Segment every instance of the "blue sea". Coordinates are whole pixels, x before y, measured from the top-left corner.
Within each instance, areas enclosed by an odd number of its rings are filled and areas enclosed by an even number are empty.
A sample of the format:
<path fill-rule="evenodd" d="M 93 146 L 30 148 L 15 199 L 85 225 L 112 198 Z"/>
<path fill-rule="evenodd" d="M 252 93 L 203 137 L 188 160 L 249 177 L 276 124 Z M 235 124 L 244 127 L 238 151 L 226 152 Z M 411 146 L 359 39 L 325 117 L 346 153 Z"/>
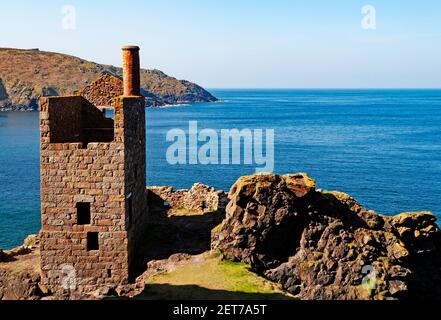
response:
<path fill-rule="evenodd" d="M 428 210 L 441 217 L 441 90 L 210 90 L 223 102 L 194 104 L 147 110 L 147 177 L 149 185 L 171 185 L 177 188 L 189 188 L 196 182 L 201 182 L 227 191 L 239 176 L 254 173 L 257 165 L 189 165 L 170 165 L 166 158 L 167 150 L 173 142 L 166 141 L 166 135 L 172 128 L 188 131 L 189 121 L 197 121 L 199 129 L 215 129 L 218 133 L 222 129 L 273 129 L 275 134 L 274 168 L 276 173 L 307 172 L 316 180 L 319 188 L 344 191 L 354 196 L 366 207 L 383 214 L 391 215 L 406 211 Z M 12 113 L 0 113 L 0 248 L 9 249 L 20 244 L 28 234 L 37 233 L 40 227 L 39 186 L 39 138 L 38 113 Z"/>

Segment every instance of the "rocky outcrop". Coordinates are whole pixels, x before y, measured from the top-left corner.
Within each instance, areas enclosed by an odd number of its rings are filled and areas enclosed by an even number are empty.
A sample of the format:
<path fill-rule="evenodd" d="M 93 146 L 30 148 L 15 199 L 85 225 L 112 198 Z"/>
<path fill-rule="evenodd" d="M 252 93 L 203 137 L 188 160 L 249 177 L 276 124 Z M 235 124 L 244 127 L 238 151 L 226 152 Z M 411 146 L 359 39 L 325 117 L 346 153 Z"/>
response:
<path fill-rule="evenodd" d="M 36 235 L 29 235 L 24 241 L 23 245 L 8 251 L 4 251 L 0 248 L 0 262 L 5 262 L 14 261 L 18 259 L 16 258 L 33 252 L 33 250 L 37 249 L 39 246 L 40 240 L 39 242 L 39 237 Z"/>
<path fill-rule="evenodd" d="M 23 270 L 19 272 L 12 272 L 8 270 L 4 270 L 0 269 L 0 300 L 39 300 L 42 296 L 39 286 L 39 283 L 41 279 L 40 274 L 31 270 Z"/>
<path fill-rule="evenodd" d="M 4 100 L 8 99 L 8 95 L 7 94 L 6 89 L 1 79 L 0 80 L 0 101 L 4 101 Z"/>
<path fill-rule="evenodd" d="M 155 107 L 156 106 L 197 102 L 214 102 L 219 100 L 199 85 L 186 80 L 178 80 L 167 75 L 161 71 L 156 69 L 152 70 L 141 69 L 141 92 L 146 98 L 146 105 Z M 121 76 L 120 69 L 118 69 L 117 75 Z"/>
<path fill-rule="evenodd" d="M 182 209 L 187 215 L 190 211 L 196 214 L 201 214 L 211 212 L 215 212 L 224 211 L 228 201 L 227 195 L 224 191 L 213 188 L 200 183 L 195 183 L 190 190 L 183 189 L 175 191 L 173 187 L 162 186 L 160 187 L 148 187 L 148 200 L 149 206 L 156 207 L 167 207 L 171 213 L 177 213 Z"/>
<path fill-rule="evenodd" d="M 79 292 L 67 292 L 63 295 L 52 294 L 41 284 L 40 267 L 39 240 L 37 236 L 31 236 L 26 239 L 24 245 L 11 251 L 0 251 L 0 299 L 103 299 L 110 296 L 119 297 L 132 297 L 142 291 L 146 279 L 161 272 L 170 272 L 184 263 L 192 261 L 211 247 L 230 260 L 244 262 L 250 266 L 251 270 L 273 282 L 280 284 L 285 291 L 301 299 L 441 299 L 441 232 L 433 215 L 428 212 L 403 213 L 396 216 L 384 216 L 364 208 L 349 195 L 339 192 L 327 192 L 316 188 L 316 182 L 305 173 L 284 175 L 264 174 L 241 177 L 230 190 L 226 213 L 222 211 L 225 194 L 198 183 L 190 190 L 175 191 L 170 187 L 151 188 L 149 194 L 150 218 L 143 244 L 143 254 L 141 275 L 135 284 L 113 287 L 104 285 L 90 295 Z M 202 213 L 206 210 L 199 206 L 206 199 L 214 199 L 212 203 L 217 212 Z M 163 207 L 166 198 L 169 202 L 170 208 Z"/>
<path fill-rule="evenodd" d="M 44 290 L 40 285 L 41 276 L 39 269 L 39 241 L 37 236 L 33 235 L 26 238 L 23 245 L 10 251 L 4 251 L 0 250 L 0 300 L 35 300 L 40 299 L 45 295 Z"/>
<path fill-rule="evenodd" d="M 350 196 L 342 193 L 316 190 L 315 183 L 307 174 L 283 175 L 263 174 L 240 178 L 232 188 L 229 194 L 230 201 L 227 207 L 226 219 L 213 233 L 213 247 L 222 251 L 228 259 L 245 262 L 256 272 L 275 282 L 282 284 L 284 289 L 302 299 L 405 299 L 441 298 L 441 233 L 434 216 L 427 212 L 405 213 L 392 217 L 387 217 L 365 209 Z"/>
<path fill-rule="evenodd" d="M 122 69 L 112 66 L 99 64 L 68 55 L 40 51 L 36 49 L 32 50 L 8 49 L 0 48 L 0 111 L 29 111 L 38 109 L 38 99 L 42 96 L 48 96 L 69 95 L 80 91 L 103 75 L 122 76 Z M 158 70 L 148 70 L 142 69 L 141 74 L 142 93 L 146 98 L 146 106 L 160 106 L 169 104 L 216 101 L 217 99 L 208 92 L 196 84 L 183 80 L 178 80 L 165 74 Z"/>

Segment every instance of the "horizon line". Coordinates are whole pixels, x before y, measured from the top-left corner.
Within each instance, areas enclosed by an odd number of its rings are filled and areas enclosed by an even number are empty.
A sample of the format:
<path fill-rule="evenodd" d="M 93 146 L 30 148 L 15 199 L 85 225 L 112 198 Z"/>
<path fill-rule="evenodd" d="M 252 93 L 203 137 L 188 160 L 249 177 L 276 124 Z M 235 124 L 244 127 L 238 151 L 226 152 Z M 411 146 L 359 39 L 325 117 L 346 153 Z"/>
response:
<path fill-rule="evenodd" d="M 386 87 L 382 88 L 368 87 L 314 87 L 309 88 L 307 87 L 303 88 L 299 87 L 203 87 L 207 90 L 441 90 L 441 87 Z"/>

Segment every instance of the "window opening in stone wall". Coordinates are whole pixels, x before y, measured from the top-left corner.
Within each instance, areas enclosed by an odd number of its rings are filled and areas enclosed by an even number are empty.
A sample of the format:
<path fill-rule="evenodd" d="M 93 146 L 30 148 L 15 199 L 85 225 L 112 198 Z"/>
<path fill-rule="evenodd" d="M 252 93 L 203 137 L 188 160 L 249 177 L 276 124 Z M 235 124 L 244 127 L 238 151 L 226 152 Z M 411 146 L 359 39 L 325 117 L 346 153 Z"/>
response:
<path fill-rule="evenodd" d="M 87 235 L 87 251 L 90 251 L 99 250 L 99 234 L 96 232 L 88 232 Z"/>
<path fill-rule="evenodd" d="M 90 203 L 77 203 L 76 207 L 77 209 L 77 224 L 80 225 L 89 225 L 91 222 Z"/>
<path fill-rule="evenodd" d="M 114 110 L 109 108 L 105 108 L 104 110 L 104 114 L 105 118 L 112 119 L 114 119 Z"/>

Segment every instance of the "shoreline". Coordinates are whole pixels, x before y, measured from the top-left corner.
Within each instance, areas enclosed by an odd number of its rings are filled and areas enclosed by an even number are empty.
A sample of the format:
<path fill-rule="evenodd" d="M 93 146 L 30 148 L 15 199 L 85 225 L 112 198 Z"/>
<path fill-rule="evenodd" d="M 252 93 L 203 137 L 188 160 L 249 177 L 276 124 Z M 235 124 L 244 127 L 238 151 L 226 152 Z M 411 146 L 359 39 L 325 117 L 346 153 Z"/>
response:
<path fill-rule="evenodd" d="M 149 262 L 134 284 L 117 285 L 113 287 L 106 285 L 98 286 L 93 292 L 72 290 L 68 295 L 52 292 L 41 283 L 41 272 L 38 268 L 40 237 L 36 235 L 27 237 L 23 245 L 9 251 L 0 250 L 0 282 L 5 283 L 18 279 L 25 286 L 3 286 L 0 296 L 13 296 L 19 299 L 43 300 L 127 298 L 149 298 L 149 288 L 157 285 L 156 280 L 169 279 L 171 285 L 178 285 L 188 272 L 196 268 L 199 276 L 187 278 L 190 282 L 222 275 L 215 272 L 235 272 L 220 266 L 234 267 L 234 262 L 253 273 L 242 274 L 234 281 L 238 281 L 243 277 L 257 277 L 255 281 L 269 281 L 272 292 L 303 300 L 330 299 L 345 300 L 402 299 L 440 296 L 438 283 L 423 280 L 433 276 L 441 262 L 441 233 L 435 222 L 436 218 L 429 212 L 403 213 L 389 217 L 367 210 L 348 194 L 317 189 L 315 181 L 304 173 L 282 175 L 260 174 L 240 177 L 228 193 L 200 184 L 195 184 L 191 189 L 175 190 L 171 187 L 147 187 L 150 221 L 147 226 L 144 243 Z M 378 271 L 376 288 L 363 287 L 359 273 L 366 264 Z M 258 214 L 251 204 L 258 202 L 265 215 Z M 288 237 L 282 242 L 271 237 L 273 230 L 277 230 L 278 237 Z M 255 234 L 261 234 L 262 246 L 255 246 Z M 286 251 L 286 243 L 295 244 L 297 249 Z M 177 289 L 172 286 L 166 295 L 178 293 Z M 345 270 L 345 278 L 339 278 L 339 269 Z M 10 271 L 19 267 L 24 271 L 15 274 Z M 184 297 L 194 299 L 193 292 L 189 291 Z M 282 260 L 273 256 L 277 253 L 285 256 Z M 320 241 L 315 240 L 314 232 L 318 234 Z M 254 191 L 262 188 L 262 195 Z M 265 289 L 256 287 L 256 293 Z M 243 245 L 236 246 L 240 238 Z M 206 266 L 198 270 L 198 265 Z"/>

